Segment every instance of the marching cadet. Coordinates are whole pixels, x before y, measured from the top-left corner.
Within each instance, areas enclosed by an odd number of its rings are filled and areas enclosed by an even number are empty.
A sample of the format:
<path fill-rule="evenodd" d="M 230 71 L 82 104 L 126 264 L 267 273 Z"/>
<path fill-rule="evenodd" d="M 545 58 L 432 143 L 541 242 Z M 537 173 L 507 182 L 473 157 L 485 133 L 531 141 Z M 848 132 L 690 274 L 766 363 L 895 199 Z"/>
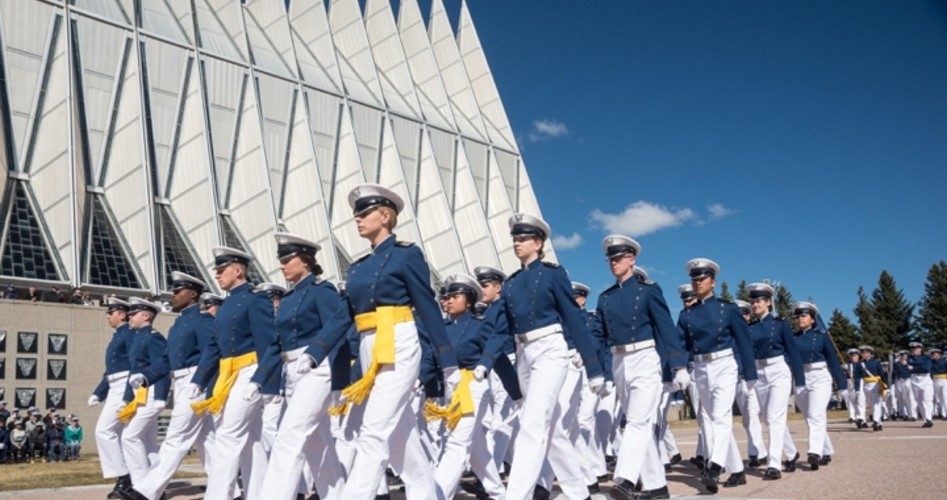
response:
<path fill-rule="evenodd" d="M 112 298 L 107 301 L 106 317 L 109 327 L 115 330 L 105 352 L 105 370 L 101 380 L 88 401 L 89 406 L 104 404 L 95 429 L 95 437 L 100 456 L 100 464 L 104 478 L 117 478 L 113 491 L 108 494 L 108 498 L 121 498 L 120 491 L 131 487 L 131 481 L 121 448 L 121 436 L 125 425 L 118 419 L 118 412 L 124 404 L 123 399 L 130 368 L 129 357 L 133 344 L 133 335 L 128 325 L 128 317 L 129 303 L 116 298 Z"/>
<path fill-rule="evenodd" d="M 360 335 L 359 360 L 364 376 L 341 392 L 345 401 L 364 406 L 364 416 L 354 444 L 355 458 L 342 497 L 359 500 L 374 498 L 388 461 L 404 463 L 406 457 L 423 456 L 415 414 L 409 406 L 420 371 L 421 349 L 416 320 L 420 320 L 430 337 L 446 383 L 456 387 L 461 376 L 430 282 L 430 269 L 420 248 L 413 243 L 397 241 L 392 231 L 397 225 L 397 218 L 404 206 L 403 200 L 394 192 L 378 184 L 363 184 L 353 189 L 348 197 L 359 236 L 370 241 L 372 252 L 351 265 L 348 271 L 346 286 L 350 310 Z M 429 498 L 437 489 L 429 466 L 416 470 L 404 470 L 407 498 Z M 408 420 L 407 425 L 399 426 L 400 420 Z"/>
<path fill-rule="evenodd" d="M 265 370 L 268 378 L 285 376 L 286 406 L 271 454 L 262 488 L 268 497 L 291 499 L 297 494 L 297 483 L 307 461 L 315 477 L 320 498 L 337 498 L 344 483 L 344 472 L 332 442 L 330 417 L 328 413 L 333 375 L 333 366 L 352 323 L 345 301 L 332 284 L 319 278 L 323 270 L 316 260 L 316 254 L 322 248 L 319 244 L 292 234 L 276 232 L 277 255 L 284 278 L 294 287 L 282 297 L 276 316 L 276 327 L 281 353 L 261 363 L 261 370 Z"/>
<path fill-rule="evenodd" d="M 940 348 L 933 347 L 928 351 L 931 358 L 931 375 L 933 380 L 934 398 L 939 408 L 941 419 L 947 419 L 947 359 L 942 357 L 942 352 Z"/>
<path fill-rule="evenodd" d="M 805 386 L 797 386 L 795 390 L 796 403 L 805 416 L 809 432 L 807 461 L 812 470 L 818 470 L 820 465 L 826 465 L 830 462 L 833 447 L 827 433 L 827 424 L 826 411 L 832 392 L 832 380 L 834 379 L 840 391 L 844 391 L 848 385 L 842 371 L 834 344 L 819 316 L 819 309 L 811 302 L 802 301 L 792 304 L 792 315 L 796 322 L 795 342 L 804 366 Z"/>
<path fill-rule="evenodd" d="M 791 445 L 791 454 L 787 453 L 787 459 L 794 463 L 798 456 L 786 423 L 788 403 L 791 387 L 794 381 L 796 387 L 805 387 L 805 377 L 801 358 L 797 350 L 792 331 L 787 322 L 772 316 L 775 288 L 765 283 L 752 283 L 747 287 L 753 312 L 757 319 L 749 325 L 750 340 L 756 361 L 756 369 L 758 377 L 756 388 L 760 409 L 768 428 L 769 446 L 767 457 L 767 468 L 764 474 L 764 480 L 775 480 L 781 478 L 780 459 L 787 443 Z"/>
<path fill-rule="evenodd" d="M 255 293 L 260 293 L 268 297 L 271 301 L 275 311 L 279 309 L 281 300 L 288 292 L 287 288 L 275 283 L 267 282 L 256 285 L 254 289 Z"/>
<path fill-rule="evenodd" d="M 200 298 L 200 307 L 201 311 L 215 317 L 224 299 L 222 296 L 209 292 L 204 292 Z"/>
<path fill-rule="evenodd" d="M 170 372 L 167 351 L 167 341 L 160 333 L 152 328 L 152 322 L 161 309 L 161 305 L 132 296 L 130 300 L 129 317 L 129 326 L 135 339 L 134 347 L 130 359 L 130 373 L 124 399 L 125 405 L 118 413 L 119 419 L 127 423 L 122 436 L 122 449 L 132 482 L 136 484 L 142 480 L 150 467 L 154 465 L 149 457 L 154 457 L 158 450 L 157 437 L 157 417 L 165 407 L 170 388 Z"/>
<path fill-rule="evenodd" d="M 707 449 L 707 442 L 704 437 L 703 426 L 706 419 L 701 411 L 700 400 L 697 390 L 696 382 L 693 371 L 694 367 L 693 361 L 689 360 L 687 369 L 691 380 L 687 387 L 681 389 L 687 391 L 692 406 L 693 414 L 698 424 L 698 429 L 697 442 L 695 448 L 695 455 L 689 459 L 689 462 L 695 465 L 700 469 L 704 467 L 705 457 L 710 453 Z M 689 282 L 678 286 L 678 293 L 682 302 L 683 309 L 688 309 L 696 303 L 697 299 L 693 287 Z M 680 321 L 683 314 L 683 310 L 679 314 L 677 325 L 680 325 Z"/>
<path fill-rule="evenodd" d="M 266 370 L 262 378 L 267 381 L 261 388 L 263 403 L 261 436 L 259 441 L 253 446 L 253 453 L 263 455 L 255 459 L 259 462 L 265 461 L 267 463 L 276 438 L 285 406 L 282 392 L 284 381 L 282 366 L 278 349 L 271 352 L 272 358 L 268 366 L 260 359 L 258 365 Z M 256 285 L 253 290 L 255 293 L 264 295 L 271 301 L 275 316 L 279 310 L 282 297 L 288 293 L 286 287 L 270 282 L 265 282 Z"/>
<path fill-rule="evenodd" d="M 863 382 L 862 389 L 865 396 L 865 405 L 872 407 L 872 431 L 879 431 L 883 430 L 882 423 L 882 395 L 885 390 L 884 382 L 887 378 L 887 374 L 884 369 L 880 361 L 874 357 L 874 350 L 871 346 L 863 345 L 858 348 L 862 359 L 861 364 L 863 372 L 862 381 Z"/>
<path fill-rule="evenodd" d="M 190 382 L 198 370 L 209 372 L 212 378 L 218 368 L 214 362 L 200 367 L 201 354 L 207 348 L 214 334 L 214 321 L 212 315 L 200 313 L 198 301 L 201 294 L 208 286 L 200 279 L 174 270 L 172 274 L 171 302 L 172 310 L 180 314 L 168 332 L 167 353 L 170 371 L 174 386 L 175 402 L 164 440 L 160 448 L 156 464 L 140 480 L 134 481 L 134 488 L 123 492 L 123 498 L 134 500 L 154 500 L 161 497 L 174 473 L 200 437 L 205 434 L 210 423 L 206 417 L 195 414 L 190 404 L 201 399 L 203 394 L 199 386 Z"/>
<path fill-rule="evenodd" d="M 923 415 L 925 422 L 922 426 L 924 428 L 929 428 L 933 426 L 932 420 L 933 404 L 933 385 L 931 377 L 931 359 L 927 355 L 923 354 L 923 344 L 920 342 L 910 342 L 909 346 L 911 353 L 907 358 L 906 363 L 911 375 L 911 386 L 913 390 L 914 397 Z"/>
<path fill-rule="evenodd" d="M 907 363 L 907 358 L 910 352 L 906 350 L 902 350 L 897 353 L 897 357 L 892 369 L 895 376 L 895 386 L 897 389 L 897 406 L 899 415 L 903 420 L 916 421 L 917 417 L 917 406 L 914 397 L 913 389 L 911 386 L 911 372 Z"/>
<path fill-rule="evenodd" d="M 595 436 L 598 425 L 597 416 L 600 410 L 610 422 L 615 418 L 612 414 L 615 407 L 613 395 L 613 380 L 611 354 L 596 312 L 586 310 L 587 299 L 591 289 L 583 283 L 572 282 L 573 297 L 584 314 L 586 324 L 595 341 L 599 360 L 604 369 L 605 385 L 604 394 L 600 395 L 592 392 L 588 384 L 583 384 L 578 415 L 582 448 L 588 455 L 582 464 L 590 491 L 594 492 L 599 491 L 599 478 L 607 475 L 608 471 L 605 459 L 603 443 Z"/>
<path fill-rule="evenodd" d="M 857 429 L 866 428 L 865 417 L 865 395 L 862 388 L 864 373 L 861 361 L 861 354 L 858 348 L 850 348 L 846 352 L 849 361 L 847 364 L 847 375 L 849 386 L 847 390 L 842 392 L 848 395 L 848 399 L 850 418 L 855 424 Z"/>
<path fill-rule="evenodd" d="M 473 314 L 473 308 L 482 297 L 482 289 L 474 278 L 461 274 L 448 276 L 445 282 L 449 319 L 446 325 L 448 337 L 453 347 L 461 374 L 460 380 L 456 385 L 448 384 L 445 393 L 448 404 L 442 407 L 432 403 L 425 404 L 425 414 L 428 419 L 441 418 L 447 423 L 448 435 L 434 473 L 435 481 L 443 498 L 453 498 L 468 460 L 472 471 L 480 481 L 488 497 L 496 499 L 503 497 L 504 489 L 496 465 L 489 452 L 485 434 L 481 429 L 481 422 L 489 410 L 490 400 L 488 374 L 497 358 L 502 356 L 502 342 L 497 342 L 489 324 L 481 316 Z"/>
<path fill-rule="evenodd" d="M 747 436 L 747 447 L 749 458 L 748 466 L 755 468 L 767 461 L 767 450 L 763 441 L 760 419 L 760 405 L 756 390 L 748 390 L 742 376 L 737 385 L 735 398 L 741 413 L 741 422 Z M 739 308 L 741 315 L 749 325 L 752 320 L 752 308 L 750 303 L 742 300 L 734 300 L 734 304 Z"/>
<path fill-rule="evenodd" d="M 570 283 L 566 270 L 558 265 L 543 261 L 543 248 L 551 230 L 546 222 L 528 214 L 518 213 L 510 218 L 509 225 L 515 253 L 522 267 L 506 280 L 505 308 L 510 330 L 517 340 L 517 371 L 524 399 L 519 419 L 519 427 L 507 489 L 506 499 L 523 500 L 531 498 L 546 457 L 567 498 L 585 498 L 590 495 L 580 466 L 575 459 L 567 428 L 563 424 L 568 408 L 564 407 L 572 396 L 573 387 L 565 386 L 570 364 L 583 364 L 593 392 L 600 393 L 605 385 L 603 370 L 581 311 L 572 296 Z M 579 353 L 572 354 L 563 335 L 569 335 Z"/>
<path fill-rule="evenodd" d="M 660 287 L 634 273 L 636 259 L 642 248 L 637 241 L 623 235 L 610 235 L 603 239 L 602 248 L 616 283 L 599 295 L 596 312 L 613 355 L 613 368 L 616 389 L 626 421 L 614 474 L 617 486 L 611 491 L 614 497 L 623 499 L 642 498 L 669 498 L 664 469 L 658 453 L 653 430 L 663 388 L 662 375 L 662 359 L 666 359 L 674 373 L 674 382 L 683 387 L 689 383 L 683 337 L 674 324 Z M 643 490 L 639 493 L 634 492 L 634 485 L 640 478 Z"/>
<path fill-rule="evenodd" d="M 735 304 L 717 298 L 714 294 L 715 279 L 720 270 L 719 264 L 703 257 L 687 261 L 686 268 L 698 300 L 694 305 L 682 312 L 678 325 L 684 333 L 687 347 L 694 361 L 694 370 L 701 406 L 707 417 L 704 431 L 710 452 L 701 479 L 709 492 L 714 493 L 718 491 L 718 480 L 725 467 L 731 474 L 724 484 L 726 488 L 746 483 L 743 465 L 732 431 L 732 411 L 739 371 L 741 366 L 748 390 L 754 390 L 757 380 L 752 348 L 749 343 L 748 327 Z"/>
<path fill-rule="evenodd" d="M 261 438 L 261 391 L 266 382 L 263 372 L 258 370 L 258 361 L 268 349 L 278 349 L 276 338 L 272 303 L 265 295 L 253 293 L 252 285 L 247 280 L 247 269 L 254 257 L 244 252 L 230 247 L 214 247 L 216 280 L 221 289 L 229 292 L 215 318 L 215 336 L 202 356 L 201 367 L 218 362 L 219 370 L 210 398 L 191 404 L 196 413 L 215 415 L 215 439 L 208 449 L 208 479 L 205 498 L 213 500 L 229 500 L 231 487 L 240 471 L 247 498 L 261 498 L 261 486 L 266 467 L 265 455 L 254 451 Z M 196 372 L 192 380 L 202 391 L 210 384 L 210 373 Z"/>

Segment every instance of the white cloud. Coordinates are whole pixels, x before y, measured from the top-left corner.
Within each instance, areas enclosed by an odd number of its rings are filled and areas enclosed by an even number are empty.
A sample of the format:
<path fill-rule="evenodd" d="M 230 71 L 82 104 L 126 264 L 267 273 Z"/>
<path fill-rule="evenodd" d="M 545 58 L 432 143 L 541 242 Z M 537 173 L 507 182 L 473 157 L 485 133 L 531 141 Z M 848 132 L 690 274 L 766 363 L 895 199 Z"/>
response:
<path fill-rule="evenodd" d="M 707 209 L 713 219 L 720 219 L 734 214 L 735 210 L 726 207 L 720 203 L 715 203 L 707 206 Z"/>
<path fill-rule="evenodd" d="M 568 127 L 563 123 L 554 119 L 541 119 L 533 121 L 533 126 L 529 134 L 529 138 L 531 142 L 540 142 L 563 137 L 569 134 Z"/>
<path fill-rule="evenodd" d="M 573 233 L 572 235 L 566 236 L 555 234 L 552 238 L 552 243 L 557 250 L 570 250 L 578 247 L 583 243 L 583 239 L 581 235 L 577 233 Z"/>
<path fill-rule="evenodd" d="M 631 236 L 643 236 L 665 228 L 678 226 L 686 222 L 698 222 L 699 219 L 694 211 L 688 208 L 670 209 L 663 206 L 645 201 L 640 200 L 628 206 L 623 211 L 616 213 L 607 213 L 595 208 L 590 215 L 592 222 L 599 225 L 609 232 L 623 234 Z"/>

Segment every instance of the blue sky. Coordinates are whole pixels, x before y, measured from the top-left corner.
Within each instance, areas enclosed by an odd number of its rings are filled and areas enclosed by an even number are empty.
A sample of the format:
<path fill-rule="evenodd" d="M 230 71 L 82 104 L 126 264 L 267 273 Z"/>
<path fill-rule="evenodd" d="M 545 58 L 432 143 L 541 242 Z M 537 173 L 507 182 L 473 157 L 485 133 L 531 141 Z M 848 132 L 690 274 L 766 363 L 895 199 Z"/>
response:
<path fill-rule="evenodd" d="M 824 309 L 840 308 L 850 315 L 858 285 L 874 288 L 881 269 L 889 269 L 912 302 L 919 299 L 928 267 L 945 256 L 947 238 L 947 7 L 940 1 L 785 2 L 731 1 L 593 1 L 577 2 L 470 0 L 470 7 L 545 216 L 559 239 L 558 256 L 574 278 L 600 291 L 612 281 L 600 252 L 600 239 L 613 230 L 631 232 L 644 247 L 639 261 L 664 288 L 671 307 L 679 308 L 674 288 L 687 280 L 682 265 L 699 255 L 716 260 L 724 268 L 719 281 L 779 279 L 799 298 L 811 297 Z M 445 0 L 449 12 L 455 17 L 461 0 Z"/>

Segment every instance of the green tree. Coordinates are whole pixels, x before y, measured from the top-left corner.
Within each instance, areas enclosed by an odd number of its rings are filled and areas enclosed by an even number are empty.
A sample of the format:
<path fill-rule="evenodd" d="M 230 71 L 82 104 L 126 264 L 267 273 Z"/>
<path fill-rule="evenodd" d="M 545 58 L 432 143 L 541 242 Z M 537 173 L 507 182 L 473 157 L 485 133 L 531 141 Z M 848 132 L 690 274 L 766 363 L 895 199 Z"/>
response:
<path fill-rule="evenodd" d="M 833 311 L 828 324 L 828 331 L 839 350 L 843 352 L 847 349 L 853 347 L 857 347 L 861 341 L 858 330 L 855 326 L 842 311 L 836 308 Z M 848 360 L 842 359 L 841 362 L 844 363 Z"/>
<path fill-rule="evenodd" d="M 907 301 L 902 290 L 898 288 L 892 275 L 884 269 L 879 278 L 878 286 L 872 293 L 872 306 L 876 323 L 878 328 L 878 332 L 884 343 L 885 352 L 904 346 L 910 341 L 915 340 L 916 336 L 913 331 L 914 304 Z"/>
<path fill-rule="evenodd" d="M 729 290 L 729 286 L 727 282 L 723 282 L 721 288 L 719 297 L 724 300 L 733 301 L 733 297 Z"/>
<path fill-rule="evenodd" d="M 774 305 L 775 311 L 778 317 L 788 320 L 791 318 L 792 310 L 792 305 L 794 301 L 791 292 L 784 285 L 780 284 L 771 284 L 776 290 L 776 295 L 774 301 Z"/>
<path fill-rule="evenodd" d="M 947 262 L 941 260 L 930 268 L 925 285 L 925 291 L 918 305 L 917 325 L 919 338 L 927 345 L 938 345 L 947 344 Z"/>
<path fill-rule="evenodd" d="M 736 298 L 740 300 L 749 301 L 750 299 L 747 285 L 746 280 L 741 280 L 738 284 Z"/>

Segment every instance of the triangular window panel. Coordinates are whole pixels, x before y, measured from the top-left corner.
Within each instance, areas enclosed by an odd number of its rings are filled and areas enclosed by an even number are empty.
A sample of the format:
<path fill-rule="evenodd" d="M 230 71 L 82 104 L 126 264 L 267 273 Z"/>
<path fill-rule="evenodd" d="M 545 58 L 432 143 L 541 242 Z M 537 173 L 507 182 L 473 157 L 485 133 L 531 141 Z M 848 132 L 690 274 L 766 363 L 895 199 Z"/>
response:
<path fill-rule="evenodd" d="M 0 274 L 7 276 L 55 281 L 59 281 L 59 276 L 55 267 L 53 257 L 45 243 L 40 226 L 31 206 L 24 187 L 20 181 L 14 181 L 13 185 L 11 205 L 6 223 L 8 228 L 5 237 L 0 268 Z"/>
<path fill-rule="evenodd" d="M 135 272 L 131 259 L 127 258 L 120 240 L 110 221 L 106 208 L 100 196 L 94 194 L 91 198 L 92 217 L 88 244 L 89 260 L 86 277 L 88 283 L 97 285 L 135 289 L 141 289 L 141 282 Z"/>
<path fill-rule="evenodd" d="M 242 237 L 240 236 L 229 217 L 221 216 L 221 225 L 224 235 L 224 245 L 233 248 L 249 253 Z M 254 284 L 259 284 L 267 281 L 255 262 L 252 262 L 248 269 L 248 277 L 250 282 Z"/>
<path fill-rule="evenodd" d="M 347 272 L 351 264 L 351 262 L 344 250 L 337 245 L 335 245 L 336 256 L 339 266 L 339 274 L 340 280 L 345 281 L 347 278 Z"/>
<path fill-rule="evenodd" d="M 179 232 L 168 207 L 158 207 L 160 239 L 163 249 L 163 282 L 165 289 L 170 290 L 172 286 L 171 274 L 175 271 L 182 272 L 201 279 L 206 280 L 202 267 L 198 265 L 186 242 Z"/>

